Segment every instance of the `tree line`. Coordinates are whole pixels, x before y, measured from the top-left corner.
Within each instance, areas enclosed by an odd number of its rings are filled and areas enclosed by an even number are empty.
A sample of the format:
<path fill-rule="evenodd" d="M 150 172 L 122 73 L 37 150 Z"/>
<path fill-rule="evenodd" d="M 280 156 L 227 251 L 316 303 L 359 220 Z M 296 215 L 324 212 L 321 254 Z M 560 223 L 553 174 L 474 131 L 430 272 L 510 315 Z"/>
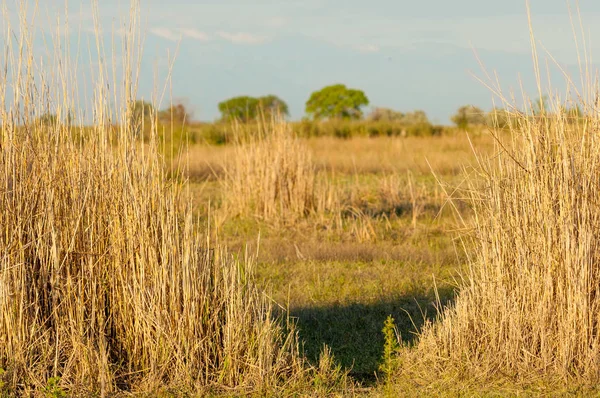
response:
<path fill-rule="evenodd" d="M 368 122 L 383 122 L 392 123 L 409 129 L 425 131 L 433 127 L 425 112 L 421 110 L 405 113 L 388 108 L 376 107 L 366 117 L 362 111 L 370 102 L 364 91 L 348 87 L 343 84 L 333 84 L 313 92 L 305 104 L 306 117 L 302 121 L 353 121 L 364 120 Z M 219 122 L 230 122 L 235 121 L 246 123 L 274 116 L 289 117 L 289 108 L 286 102 L 276 95 L 270 94 L 260 97 L 238 96 L 219 102 L 218 107 L 221 114 Z M 135 131 L 141 130 L 144 123 L 149 125 L 149 118 L 156 116 L 158 122 L 162 124 L 173 123 L 181 125 L 191 121 L 193 115 L 183 102 L 178 102 L 163 110 L 155 109 L 151 103 L 141 100 L 133 102 L 128 110 Z M 498 107 L 486 112 L 477 106 L 466 105 L 460 107 L 451 118 L 452 123 L 462 130 L 471 126 L 491 126 L 503 128 L 507 127 L 515 113 Z M 547 113 L 549 101 L 547 96 L 542 96 L 530 106 L 534 116 Z M 577 106 L 561 109 L 569 119 L 579 119 L 582 115 L 581 109 Z M 48 113 L 38 118 L 42 124 L 53 124 L 58 120 L 55 114 Z"/>
<path fill-rule="evenodd" d="M 332 119 L 357 120 L 363 117 L 362 107 L 369 105 L 369 100 L 363 91 L 346 87 L 342 84 L 334 84 L 312 93 L 306 104 L 305 111 L 313 120 Z M 244 122 L 254 120 L 263 115 L 270 116 L 276 114 L 283 116 L 289 116 L 288 105 L 280 98 L 274 95 L 268 95 L 263 97 L 240 96 L 228 99 L 218 104 L 218 108 L 221 113 L 221 121 L 227 121 L 236 120 Z"/>
<path fill-rule="evenodd" d="M 423 126 L 431 124 L 425 112 L 421 110 L 405 113 L 387 108 L 375 108 L 364 118 L 363 108 L 369 104 L 369 100 L 364 91 L 347 87 L 342 84 L 334 84 L 313 92 L 305 104 L 306 120 L 318 121 L 322 120 L 353 121 L 360 120 L 396 123 L 406 126 Z M 227 121 L 236 120 L 244 122 L 255 120 L 262 115 L 269 116 L 276 114 L 283 116 L 289 116 L 288 107 L 284 100 L 274 95 L 270 95 L 257 98 L 246 96 L 241 96 L 228 99 L 218 104 L 221 115 L 221 121 Z M 473 126 L 493 126 L 503 128 L 508 126 L 515 113 L 501 108 L 495 108 L 487 112 L 476 106 L 470 105 L 460 106 L 451 119 L 452 123 L 457 127 L 463 129 Z M 534 116 L 538 116 L 547 113 L 549 101 L 547 96 L 543 96 L 530 105 Z M 582 116 L 582 110 L 578 106 L 561 109 L 569 119 L 576 119 Z"/>

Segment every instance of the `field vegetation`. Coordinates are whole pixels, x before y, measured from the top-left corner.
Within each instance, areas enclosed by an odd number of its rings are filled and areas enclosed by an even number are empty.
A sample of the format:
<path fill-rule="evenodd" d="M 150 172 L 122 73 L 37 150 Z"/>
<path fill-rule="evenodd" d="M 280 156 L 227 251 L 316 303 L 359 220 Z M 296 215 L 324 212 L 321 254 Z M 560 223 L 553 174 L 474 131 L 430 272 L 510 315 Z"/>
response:
<path fill-rule="evenodd" d="M 194 208 L 201 219 L 213 218 L 217 237 L 228 246 L 241 248 L 249 242 L 259 245 L 258 274 L 260 284 L 270 290 L 274 300 L 284 306 L 297 321 L 305 353 L 311 361 L 316 361 L 323 344 L 327 344 L 336 358 L 357 380 L 368 384 L 375 381 L 382 354 L 384 337 L 381 331 L 387 315 L 393 315 L 405 342 L 412 340 L 418 327 L 426 318 L 435 314 L 435 285 L 444 302 L 453 298 L 455 272 L 465 263 L 465 255 L 455 247 L 452 232 L 458 225 L 447 201 L 455 187 L 463 183 L 462 169 L 475 159 L 470 143 L 487 153 L 493 150 L 493 140 L 487 135 L 470 138 L 465 134 L 426 138 L 418 137 L 354 138 L 349 140 L 327 137 L 305 139 L 296 137 L 286 123 L 274 122 L 266 127 L 270 135 L 264 139 L 243 141 L 232 145 L 218 146 L 194 145 L 183 154 L 176 164 L 185 164 L 194 199 Z M 468 216 L 468 205 L 457 200 L 455 204 Z"/>
<path fill-rule="evenodd" d="M 363 117 L 368 98 L 362 91 L 337 84 L 315 91 L 306 104 L 310 120 L 286 121 L 287 104 L 275 95 L 237 97 L 221 102 L 222 121 L 195 124 L 185 104 L 175 103 L 162 110 L 136 97 L 138 4 L 135 0 L 123 44 L 123 87 L 108 89 L 115 68 L 96 62 L 92 120 L 85 120 L 76 88 L 75 65 L 60 52 L 61 36 L 55 37 L 56 61 L 41 69 L 24 7 L 19 34 L 6 42 L 7 65 L 0 74 L 0 287 L 0 396 L 415 396 L 596 394 L 600 371 L 599 210 L 600 143 L 593 81 L 564 100 L 539 94 L 539 100 L 518 111 L 500 95 L 503 107 L 487 112 L 473 106 L 461 107 L 453 118 L 454 126 L 433 126 L 423 111 L 402 112 L 378 107 Z M 96 25 L 97 49 L 104 48 Z"/>
<path fill-rule="evenodd" d="M 58 55 L 52 68 L 40 68 L 33 62 L 35 51 L 23 4 L 22 35 L 8 41 L 6 51 L 11 61 L 2 73 L 0 148 L 0 395 L 5 396 L 110 396 L 117 394 L 249 394 L 275 395 L 303 390 L 308 386 L 325 394 L 333 386 L 345 386 L 344 375 L 334 366 L 326 349 L 315 367 L 307 363 L 301 353 L 295 324 L 282 312 L 274 310 L 274 303 L 255 282 L 256 256 L 250 249 L 231 252 L 208 236 L 206 225 L 195 222 L 189 190 L 167 171 L 156 127 L 159 114 L 144 106 L 135 106 L 135 50 L 122 54 L 125 65 L 123 92 L 106 90 L 111 76 L 101 64 L 96 72 L 93 125 L 84 126 L 81 114 L 71 114 L 72 104 L 80 103 L 73 86 L 75 66 Z M 128 35 L 124 39 L 123 48 L 136 49 L 137 14 L 134 1 Z M 145 117 L 151 122 L 147 144 L 139 138 Z M 108 100 L 123 95 L 119 104 Z"/>

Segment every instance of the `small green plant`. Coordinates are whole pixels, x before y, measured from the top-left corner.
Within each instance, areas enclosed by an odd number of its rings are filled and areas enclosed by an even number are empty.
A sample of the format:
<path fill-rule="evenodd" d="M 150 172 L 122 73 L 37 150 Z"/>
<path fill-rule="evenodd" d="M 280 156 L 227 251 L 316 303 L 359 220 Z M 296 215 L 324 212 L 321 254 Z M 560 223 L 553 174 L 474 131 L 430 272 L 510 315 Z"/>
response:
<path fill-rule="evenodd" d="M 59 385 L 61 378 L 59 377 L 52 377 L 47 380 L 46 385 L 43 390 L 44 396 L 47 398 L 66 398 L 67 394 Z"/>
<path fill-rule="evenodd" d="M 379 369 L 383 374 L 386 381 L 393 374 L 396 369 L 396 354 L 399 350 L 400 346 L 397 335 L 397 330 L 394 319 L 391 315 L 387 317 L 382 330 L 384 337 L 384 347 L 382 361 Z"/>
<path fill-rule="evenodd" d="M 3 395 L 6 384 L 3 379 L 4 375 L 6 372 L 4 369 L 0 367 L 0 397 L 5 396 Z"/>

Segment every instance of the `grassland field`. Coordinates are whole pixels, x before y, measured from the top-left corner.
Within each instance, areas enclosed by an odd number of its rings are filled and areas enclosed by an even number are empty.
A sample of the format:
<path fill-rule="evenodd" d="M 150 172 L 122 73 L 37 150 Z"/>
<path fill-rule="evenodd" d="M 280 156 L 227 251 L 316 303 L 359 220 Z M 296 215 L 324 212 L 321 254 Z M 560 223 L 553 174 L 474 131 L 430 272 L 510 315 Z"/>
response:
<path fill-rule="evenodd" d="M 540 71 L 533 32 L 530 36 L 540 101 L 525 101 L 523 110 L 492 87 L 507 113 L 463 129 L 420 122 L 409 126 L 379 119 L 288 122 L 272 115 L 247 122 L 186 123 L 186 117 L 166 119 L 138 100 L 136 65 L 141 65 L 139 3 L 131 1 L 129 28 L 121 34 L 123 57 L 113 48 L 113 64 L 94 63 L 91 121 L 85 119 L 77 87 L 77 59 L 70 59 L 58 32 L 48 53 L 55 61 L 37 64 L 34 30 L 12 28 L 4 10 L 7 35 L 5 66 L 0 75 L 0 219 L 0 397 L 213 397 L 600 396 L 600 147 L 597 84 L 588 73 L 588 55 L 580 61 L 582 88 L 567 77 L 567 98 L 544 95 Z M 95 25 L 97 59 L 106 57 L 99 25 Z M 23 1 L 19 23 L 30 26 Z"/>
<path fill-rule="evenodd" d="M 329 346 L 336 360 L 357 380 L 368 385 L 375 381 L 383 350 L 382 326 L 387 316 L 394 316 L 402 341 L 410 343 L 426 317 L 435 317 L 437 310 L 434 289 L 437 287 L 442 303 L 452 299 L 458 274 L 464 263 L 463 249 L 458 241 L 461 234 L 449 199 L 461 185 L 475 159 L 474 149 L 489 156 L 493 149 L 493 140 L 490 135 L 462 132 L 450 136 L 428 137 L 388 137 L 343 139 L 328 137 L 301 139 L 309 149 L 320 179 L 324 179 L 360 217 L 347 213 L 340 229 L 333 227 L 334 220 L 309 217 L 290 224 L 267 222 L 255 217 L 224 216 L 217 235 L 228 247 L 241 252 L 246 245 L 258 249 L 258 275 L 261 285 L 278 305 L 286 309 L 297 322 L 306 355 L 315 362 L 324 344 Z M 196 214 L 205 224 L 210 216 L 219 218 L 218 209 L 223 199 L 223 179 L 228 159 L 236 155 L 232 146 L 191 145 L 173 164 L 182 169 L 189 179 Z M 464 205 L 461 210 L 466 218 L 469 206 Z M 452 202 L 460 207 L 460 198 L 454 197 Z"/>

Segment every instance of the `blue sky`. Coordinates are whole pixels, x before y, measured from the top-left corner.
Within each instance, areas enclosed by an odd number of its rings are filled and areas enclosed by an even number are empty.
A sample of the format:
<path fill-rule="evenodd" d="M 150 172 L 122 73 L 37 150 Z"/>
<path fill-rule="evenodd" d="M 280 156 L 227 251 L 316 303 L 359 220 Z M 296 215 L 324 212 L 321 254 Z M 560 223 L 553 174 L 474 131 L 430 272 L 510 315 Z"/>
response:
<path fill-rule="evenodd" d="M 305 102 L 311 92 L 328 84 L 342 83 L 365 91 L 373 107 L 382 106 L 404 111 L 424 109 L 433 121 L 447 123 L 451 114 L 462 104 L 474 104 L 486 109 L 492 108 L 492 93 L 472 75 L 485 79 L 478 57 L 490 74 L 496 71 L 505 90 L 520 93 L 520 78 L 525 92 L 535 96 L 535 81 L 533 73 L 525 0 L 488 1 L 474 0 L 376 0 L 369 2 L 352 0 L 244 1 L 141 0 L 141 28 L 145 37 L 138 96 L 149 98 L 155 87 L 164 85 L 169 55 L 178 50 L 172 73 L 172 97 L 186 100 L 199 120 L 212 120 L 218 116 L 217 103 L 232 96 L 276 94 L 289 103 L 293 120 L 303 116 Z M 577 57 L 566 0 L 530 0 L 534 27 L 543 63 L 547 49 L 565 70 L 577 75 Z M 105 32 L 105 41 L 110 42 L 110 32 L 122 29 L 129 6 L 127 1 L 103 0 L 98 6 L 100 22 Z M 90 30 L 93 25 L 92 11 L 85 1 L 68 0 L 71 41 Z M 592 54 L 600 49 L 592 40 L 600 35 L 600 3 L 596 0 L 579 0 L 581 15 Z M 65 0 L 40 1 L 39 29 L 52 30 L 55 17 L 63 12 Z M 552 67 L 553 88 L 561 91 L 564 87 L 556 68 Z"/>

